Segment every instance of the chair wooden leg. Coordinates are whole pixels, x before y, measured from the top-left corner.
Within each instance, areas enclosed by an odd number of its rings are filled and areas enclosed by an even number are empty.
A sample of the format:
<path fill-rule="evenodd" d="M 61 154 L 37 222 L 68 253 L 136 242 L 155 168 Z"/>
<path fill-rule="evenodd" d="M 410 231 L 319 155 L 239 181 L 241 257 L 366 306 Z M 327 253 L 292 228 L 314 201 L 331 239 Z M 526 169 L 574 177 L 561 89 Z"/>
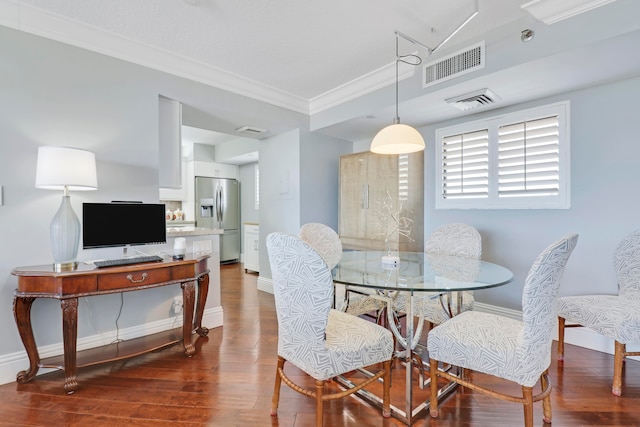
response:
<path fill-rule="evenodd" d="M 557 360 L 559 361 L 563 361 L 564 357 L 564 343 L 565 323 L 565 319 L 559 316 L 558 317 L 558 353 Z"/>
<path fill-rule="evenodd" d="M 551 398 L 550 394 L 543 398 L 542 402 L 543 408 L 543 421 L 546 423 L 551 423 L 552 419 L 552 415 Z M 548 380 L 547 373 L 548 375 L 548 370 L 541 375 L 541 383 L 542 391 L 546 390 L 548 385 Z"/>
<path fill-rule="evenodd" d="M 614 364 L 614 372 L 612 389 L 612 393 L 617 396 L 621 396 L 622 392 L 622 370 L 624 357 L 626 350 L 626 345 L 615 341 Z"/>
<path fill-rule="evenodd" d="M 533 427 L 533 388 L 531 387 L 522 386 L 522 390 L 524 402 L 523 401 L 524 415 L 524 427 Z"/>
<path fill-rule="evenodd" d="M 274 390 L 272 398 L 272 403 L 271 416 L 277 416 L 277 411 L 279 403 L 279 399 L 281 384 L 281 378 L 279 370 L 284 368 L 285 359 L 279 356 L 278 357 L 277 364 L 275 381 Z"/>
<path fill-rule="evenodd" d="M 430 409 L 430 415 L 433 419 L 438 417 L 438 395 L 437 397 L 438 390 L 437 379 L 438 361 L 430 358 Z"/>
<path fill-rule="evenodd" d="M 390 403 L 390 397 L 391 375 L 391 360 L 383 362 L 383 368 L 385 372 L 383 379 L 383 407 L 382 414 L 384 418 L 388 418 L 391 416 Z"/>
<path fill-rule="evenodd" d="M 316 427 L 322 427 L 323 423 L 323 400 L 324 380 L 316 380 L 315 383 L 316 393 L 315 391 L 316 405 Z"/>

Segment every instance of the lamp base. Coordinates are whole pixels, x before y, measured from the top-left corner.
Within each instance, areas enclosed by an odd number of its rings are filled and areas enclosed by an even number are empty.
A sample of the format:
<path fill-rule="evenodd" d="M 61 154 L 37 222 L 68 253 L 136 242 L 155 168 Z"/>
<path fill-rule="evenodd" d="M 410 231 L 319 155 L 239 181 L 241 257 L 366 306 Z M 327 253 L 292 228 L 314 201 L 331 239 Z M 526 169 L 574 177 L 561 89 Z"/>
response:
<path fill-rule="evenodd" d="M 78 266 L 78 262 L 74 261 L 70 262 L 56 263 L 53 264 L 53 268 L 54 272 L 64 272 L 73 271 L 77 270 Z"/>

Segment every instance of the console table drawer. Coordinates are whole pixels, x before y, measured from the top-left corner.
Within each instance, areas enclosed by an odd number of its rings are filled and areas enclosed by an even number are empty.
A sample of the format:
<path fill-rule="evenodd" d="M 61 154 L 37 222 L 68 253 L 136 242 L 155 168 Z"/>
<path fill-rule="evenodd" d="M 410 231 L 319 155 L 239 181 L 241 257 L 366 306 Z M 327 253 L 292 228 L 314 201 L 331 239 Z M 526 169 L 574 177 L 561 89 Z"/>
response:
<path fill-rule="evenodd" d="M 161 269 L 140 270 L 103 275 L 98 276 L 98 291 L 123 289 L 160 283 L 170 281 L 171 277 L 170 268 L 159 268 Z"/>

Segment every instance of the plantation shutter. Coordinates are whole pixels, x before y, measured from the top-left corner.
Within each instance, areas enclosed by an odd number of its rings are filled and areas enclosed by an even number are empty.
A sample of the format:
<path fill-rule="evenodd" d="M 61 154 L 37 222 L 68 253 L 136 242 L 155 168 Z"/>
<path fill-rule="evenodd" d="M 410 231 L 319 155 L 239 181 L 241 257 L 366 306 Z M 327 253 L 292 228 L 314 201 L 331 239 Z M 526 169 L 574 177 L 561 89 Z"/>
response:
<path fill-rule="evenodd" d="M 442 137 L 442 198 L 447 199 L 453 199 L 488 198 L 489 176 L 489 152 L 488 129 Z"/>
<path fill-rule="evenodd" d="M 558 195 L 560 190 L 559 119 L 557 115 L 544 118 L 501 126 L 498 130 L 498 194 L 499 198 L 510 197 L 549 196 Z"/>

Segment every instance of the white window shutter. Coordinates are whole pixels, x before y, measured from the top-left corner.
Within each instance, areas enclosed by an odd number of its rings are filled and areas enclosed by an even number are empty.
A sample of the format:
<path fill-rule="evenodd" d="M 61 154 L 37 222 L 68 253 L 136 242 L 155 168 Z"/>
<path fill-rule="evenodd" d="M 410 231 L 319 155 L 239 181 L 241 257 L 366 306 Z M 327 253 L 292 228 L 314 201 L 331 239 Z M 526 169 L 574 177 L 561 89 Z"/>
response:
<path fill-rule="evenodd" d="M 498 130 L 498 194 L 499 198 L 508 197 L 553 196 L 559 195 L 560 187 L 560 163 L 559 124 L 557 115 L 540 119 L 500 126 Z"/>
<path fill-rule="evenodd" d="M 476 199 L 488 197 L 489 177 L 489 149 L 488 130 L 482 130 L 443 137 L 442 143 L 442 178 L 442 199 Z"/>

